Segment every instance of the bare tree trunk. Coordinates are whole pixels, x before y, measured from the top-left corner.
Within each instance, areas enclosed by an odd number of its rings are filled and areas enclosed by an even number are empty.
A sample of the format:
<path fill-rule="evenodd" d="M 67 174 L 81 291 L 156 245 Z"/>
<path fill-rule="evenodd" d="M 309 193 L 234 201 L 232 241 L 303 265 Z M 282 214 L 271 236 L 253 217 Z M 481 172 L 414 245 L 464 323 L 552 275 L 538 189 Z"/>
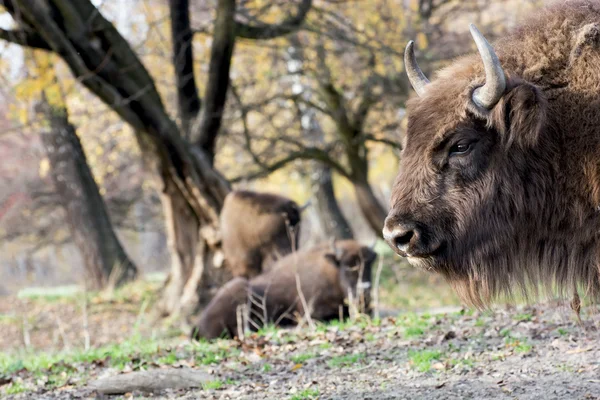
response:
<path fill-rule="evenodd" d="M 334 237 L 340 239 L 353 239 L 353 233 L 340 208 L 334 193 L 331 168 L 323 163 L 312 161 L 310 170 L 311 185 L 316 201 L 316 207 L 319 221 L 323 232 L 326 237 Z M 289 39 L 291 45 L 288 49 L 289 60 L 294 62 L 288 62 L 288 70 L 295 84 L 302 88 L 302 97 L 306 100 L 310 100 L 313 94 L 311 88 L 303 84 L 303 82 L 296 74 L 304 62 L 304 54 L 302 44 L 297 35 L 293 35 Z M 297 111 L 304 135 L 308 137 L 317 146 L 324 144 L 324 132 L 316 116 L 315 110 L 302 103 L 296 103 Z"/>
<path fill-rule="evenodd" d="M 313 169 L 311 179 L 316 202 L 316 207 L 319 218 L 324 234 L 328 237 L 334 237 L 338 239 L 353 239 L 353 233 L 351 228 L 343 214 L 336 199 L 333 186 L 331 169 L 321 163 L 313 162 Z"/>
<path fill-rule="evenodd" d="M 51 175 L 57 192 L 66 211 L 67 221 L 74 241 L 81 253 L 84 263 L 90 288 L 99 289 L 111 284 L 120 285 L 135 278 L 138 270 L 125 252 L 114 231 L 105 205 L 87 162 L 83 149 L 73 126 L 69 123 L 66 109 L 53 107 L 44 99 L 38 105 L 38 111 L 43 113 L 50 125 L 42 132 L 42 139 L 51 167 Z"/>
<path fill-rule="evenodd" d="M 169 277 L 165 284 L 159 309 L 163 315 L 188 317 L 204 307 L 210 301 L 217 289 L 231 278 L 230 272 L 223 267 L 222 253 L 219 247 L 219 238 L 213 229 L 201 229 L 201 224 L 196 215 L 177 188 L 175 183 L 166 178 L 162 198 L 168 242 L 171 255 L 171 265 Z"/>
<path fill-rule="evenodd" d="M 353 181 L 352 182 L 354 186 L 355 195 L 359 206 L 363 215 L 371 228 L 381 239 L 383 226 L 387 213 L 375 195 L 367 180 L 363 180 Z"/>

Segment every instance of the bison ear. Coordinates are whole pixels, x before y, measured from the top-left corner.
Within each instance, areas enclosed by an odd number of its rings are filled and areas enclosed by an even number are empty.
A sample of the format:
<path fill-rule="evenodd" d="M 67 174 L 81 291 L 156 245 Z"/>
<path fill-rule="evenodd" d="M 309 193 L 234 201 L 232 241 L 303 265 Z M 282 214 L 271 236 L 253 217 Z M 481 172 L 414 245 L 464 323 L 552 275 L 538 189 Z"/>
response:
<path fill-rule="evenodd" d="M 340 263 L 338 257 L 333 253 L 325 253 L 324 256 L 326 260 L 336 267 L 340 267 Z"/>
<path fill-rule="evenodd" d="M 547 103 L 543 92 L 535 86 L 526 82 L 520 81 L 512 81 L 510 84 L 511 88 L 502 100 L 503 107 L 496 107 L 494 118 L 495 124 L 503 134 L 505 143 L 509 148 L 514 142 L 524 148 L 531 147 L 536 145 L 543 129 L 546 118 Z"/>

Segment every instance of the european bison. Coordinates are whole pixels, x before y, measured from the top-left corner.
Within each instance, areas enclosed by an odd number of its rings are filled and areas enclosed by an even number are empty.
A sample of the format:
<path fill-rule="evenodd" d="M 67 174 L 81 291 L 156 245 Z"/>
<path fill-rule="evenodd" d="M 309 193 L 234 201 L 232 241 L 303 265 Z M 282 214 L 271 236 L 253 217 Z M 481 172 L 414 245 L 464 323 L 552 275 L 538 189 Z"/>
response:
<path fill-rule="evenodd" d="M 250 278 L 259 274 L 263 268 L 268 268 L 276 259 L 289 253 L 298 248 L 299 230 L 302 209 L 295 202 L 287 198 L 273 194 L 241 190 L 230 192 L 225 199 L 220 218 L 222 245 L 225 260 L 234 277 L 241 276 Z"/>
<path fill-rule="evenodd" d="M 324 321 L 339 318 L 341 306 L 345 317 L 349 314 L 345 304 L 350 292 L 354 299 L 364 298 L 364 308 L 368 310 L 370 306 L 371 267 L 377 256 L 372 249 L 353 240 L 345 240 L 332 244 L 324 244 L 287 255 L 276 262 L 272 269 L 250 280 L 243 278 L 235 278 L 220 289 L 213 299 L 202 313 L 192 333 L 193 338 L 216 338 L 224 333 L 230 337 L 238 334 L 238 306 L 247 304 L 249 312 L 249 326 L 253 331 L 267 323 L 274 323 L 280 326 L 295 324 L 296 318 L 305 316 L 304 304 L 308 305 L 312 320 Z M 304 299 L 299 296 L 299 287 Z"/>
<path fill-rule="evenodd" d="M 557 288 L 562 292 L 575 290 L 580 283 L 593 298 L 599 294 L 600 176 L 600 1 L 564 1 L 539 11 L 492 47 L 472 24 L 470 30 L 480 53 L 457 59 L 429 82 L 417 65 L 411 40 L 405 50 L 405 64 L 409 79 L 418 96 L 407 103 L 408 122 L 398 176 L 394 184 L 389 213 L 383 231 L 388 244 L 415 266 L 443 274 L 465 301 L 482 308 L 501 295 L 537 295 L 538 285 L 547 290 Z"/>

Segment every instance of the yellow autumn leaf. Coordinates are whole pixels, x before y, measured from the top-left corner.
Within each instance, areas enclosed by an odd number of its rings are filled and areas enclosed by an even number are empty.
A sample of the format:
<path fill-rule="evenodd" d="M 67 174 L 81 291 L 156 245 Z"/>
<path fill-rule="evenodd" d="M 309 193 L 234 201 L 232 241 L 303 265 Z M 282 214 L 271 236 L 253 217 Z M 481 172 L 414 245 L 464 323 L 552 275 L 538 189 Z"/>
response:
<path fill-rule="evenodd" d="M 46 157 L 44 157 L 41 161 L 40 159 L 39 168 L 39 174 L 40 178 L 45 178 L 47 175 L 50 169 L 50 163 L 48 158 Z"/>

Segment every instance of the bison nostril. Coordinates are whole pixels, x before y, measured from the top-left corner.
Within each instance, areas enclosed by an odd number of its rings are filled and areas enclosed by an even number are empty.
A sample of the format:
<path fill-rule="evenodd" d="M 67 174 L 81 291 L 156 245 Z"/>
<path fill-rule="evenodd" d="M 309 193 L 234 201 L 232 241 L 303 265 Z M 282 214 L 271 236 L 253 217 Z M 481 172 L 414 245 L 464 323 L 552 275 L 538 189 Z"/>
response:
<path fill-rule="evenodd" d="M 405 251 L 414 235 L 414 231 L 406 231 L 408 232 L 400 233 L 394 237 L 394 242 L 395 246 L 400 250 Z"/>

